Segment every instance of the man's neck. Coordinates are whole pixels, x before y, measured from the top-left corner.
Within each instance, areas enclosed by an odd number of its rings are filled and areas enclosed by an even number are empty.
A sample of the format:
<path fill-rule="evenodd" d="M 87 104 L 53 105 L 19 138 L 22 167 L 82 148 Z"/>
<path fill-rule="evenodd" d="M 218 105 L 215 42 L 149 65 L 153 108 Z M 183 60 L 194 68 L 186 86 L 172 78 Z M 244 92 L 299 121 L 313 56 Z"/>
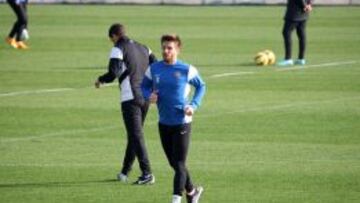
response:
<path fill-rule="evenodd" d="M 175 60 L 167 61 L 164 60 L 165 63 L 169 65 L 173 65 L 176 64 L 177 60 L 178 59 L 173 59 Z"/>

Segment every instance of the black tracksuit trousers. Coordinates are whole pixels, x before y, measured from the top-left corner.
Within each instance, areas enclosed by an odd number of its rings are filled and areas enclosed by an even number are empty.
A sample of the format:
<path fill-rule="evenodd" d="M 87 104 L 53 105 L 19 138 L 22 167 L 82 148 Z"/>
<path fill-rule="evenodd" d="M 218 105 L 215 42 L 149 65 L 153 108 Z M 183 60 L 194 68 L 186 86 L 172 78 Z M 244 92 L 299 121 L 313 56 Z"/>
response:
<path fill-rule="evenodd" d="M 15 13 L 17 17 L 17 21 L 14 24 L 8 36 L 12 38 L 16 37 L 17 42 L 18 41 L 21 41 L 21 37 L 22 31 L 26 28 L 27 28 L 28 21 L 27 12 L 26 3 L 24 3 L 16 4 L 15 1 L 9 0 L 7 2 Z"/>
<path fill-rule="evenodd" d="M 149 108 L 149 103 L 145 103 L 144 105 L 140 106 L 133 100 L 122 102 L 121 106 L 123 118 L 125 125 L 127 133 L 127 145 L 125 154 L 123 162 L 123 167 L 121 172 L 126 175 L 130 172 L 133 163 L 136 157 L 138 159 L 139 165 L 142 172 L 142 175 L 146 175 L 151 174 L 150 162 L 149 161 L 145 143 L 143 130 L 143 126 L 145 119 L 147 113 Z"/>
<path fill-rule="evenodd" d="M 299 43 L 299 50 L 298 59 L 304 59 L 305 52 L 306 46 L 306 20 L 302 21 L 297 21 L 285 20 L 285 21 L 282 33 L 283 34 L 285 49 L 285 58 L 286 60 L 291 59 L 292 53 L 292 42 L 291 35 L 292 31 L 296 28 L 296 32 L 298 37 Z"/>
<path fill-rule="evenodd" d="M 194 187 L 191 180 L 189 172 L 186 166 L 186 160 L 190 143 L 191 123 L 172 126 L 164 125 L 159 122 L 159 130 L 162 146 L 166 155 L 168 161 L 172 168 L 174 169 L 175 173 L 173 187 L 173 194 L 176 195 L 182 196 L 184 189 L 188 192 L 192 191 Z"/>

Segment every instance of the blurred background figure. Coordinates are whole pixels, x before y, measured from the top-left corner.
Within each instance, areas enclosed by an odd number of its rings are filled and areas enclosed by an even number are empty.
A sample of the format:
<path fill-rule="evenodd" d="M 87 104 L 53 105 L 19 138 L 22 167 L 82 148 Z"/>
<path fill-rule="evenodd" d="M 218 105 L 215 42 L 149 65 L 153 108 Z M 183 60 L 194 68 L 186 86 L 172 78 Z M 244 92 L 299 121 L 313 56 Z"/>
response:
<path fill-rule="evenodd" d="M 285 50 L 285 55 L 284 59 L 277 64 L 280 66 L 301 65 L 306 65 L 305 57 L 306 41 L 306 23 L 308 19 L 310 13 L 312 9 L 312 0 L 287 0 L 287 7 L 284 19 L 284 24 L 282 34 L 283 34 Z M 291 55 L 292 46 L 291 33 L 295 28 L 299 41 L 299 50 L 298 59 L 294 61 L 292 60 Z"/>
<path fill-rule="evenodd" d="M 30 48 L 23 42 L 28 39 L 29 35 L 27 29 L 28 19 L 27 12 L 27 8 L 28 0 L 7 0 L 7 2 L 10 6 L 16 15 L 17 16 L 17 20 L 14 24 L 7 38 L 6 37 L 6 42 L 13 47 L 17 49 L 26 49 Z"/>

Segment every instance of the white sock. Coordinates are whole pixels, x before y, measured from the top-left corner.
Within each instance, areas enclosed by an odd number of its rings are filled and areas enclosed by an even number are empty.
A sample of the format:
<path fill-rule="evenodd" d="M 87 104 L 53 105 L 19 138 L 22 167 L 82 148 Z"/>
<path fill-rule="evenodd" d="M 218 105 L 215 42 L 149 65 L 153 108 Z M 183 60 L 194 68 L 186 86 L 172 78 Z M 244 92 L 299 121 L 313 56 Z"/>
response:
<path fill-rule="evenodd" d="M 173 195 L 172 203 L 181 203 L 181 199 L 182 197 L 178 195 Z"/>
<path fill-rule="evenodd" d="M 193 190 L 191 192 L 187 193 L 187 195 L 192 196 L 193 196 L 196 190 L 194 187 Z"/>

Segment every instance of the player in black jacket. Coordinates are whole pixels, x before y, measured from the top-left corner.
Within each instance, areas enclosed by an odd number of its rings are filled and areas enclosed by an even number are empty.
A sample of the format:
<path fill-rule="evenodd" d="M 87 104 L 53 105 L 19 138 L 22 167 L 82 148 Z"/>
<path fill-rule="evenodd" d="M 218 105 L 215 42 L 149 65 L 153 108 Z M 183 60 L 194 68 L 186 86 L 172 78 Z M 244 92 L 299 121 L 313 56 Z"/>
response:
<path fill-rule="evenodd" d="M 282 33 L 283 34 L 285 49 L 285 56 L 284 60 L 279 62 L 278 65 L 283 66 L 287 66 L 295 64 L 300 65 L 305 65 L 306 62 L 304 57 L 305 53 L 306 43 L 306 23 L 309 17 L 309 13 L 312 9 L 312 0 L 287 0 L 287 7 L 284 19 L 284 25 Z M 291 32 L 296 28 L 297 35 L 299 40 L 299 50 L 298 59 L 294 61 L 291 58 L 291 51 L 292 47 Z"/>
<path fill-rule="evenodd" d="M 152 184 L 155 182 L 155 178 L 152 174 L 144 139 L 143 130 L 144 121 L 150 104 L 143 99 L 141 88 L 141 84 L 146 70 L 150 64 L 156 61 L 156 57 L 152 54 L 150 49 L 143 45 L 131 39 L 126 36 L 124 26 L 120 24 L 113 24 L 109 30 L 109 38 L 114 44 L 110 54 L 110 59 L 107 72 L 98 78 L 95 83 L 95 87 L 98 88 L 104 83 L 108 83 L 112 82 L 117 78 L 121 88 L 121 106 L 123 118 L 127 133 L 127 141 L 128 141 L 122 169 L 117 176 L 118 180 L 125 182 L 127 182 L 128 176 L 135 158 L 137 158 L 139 163 L 142 174 L 134 184 Z"/>

